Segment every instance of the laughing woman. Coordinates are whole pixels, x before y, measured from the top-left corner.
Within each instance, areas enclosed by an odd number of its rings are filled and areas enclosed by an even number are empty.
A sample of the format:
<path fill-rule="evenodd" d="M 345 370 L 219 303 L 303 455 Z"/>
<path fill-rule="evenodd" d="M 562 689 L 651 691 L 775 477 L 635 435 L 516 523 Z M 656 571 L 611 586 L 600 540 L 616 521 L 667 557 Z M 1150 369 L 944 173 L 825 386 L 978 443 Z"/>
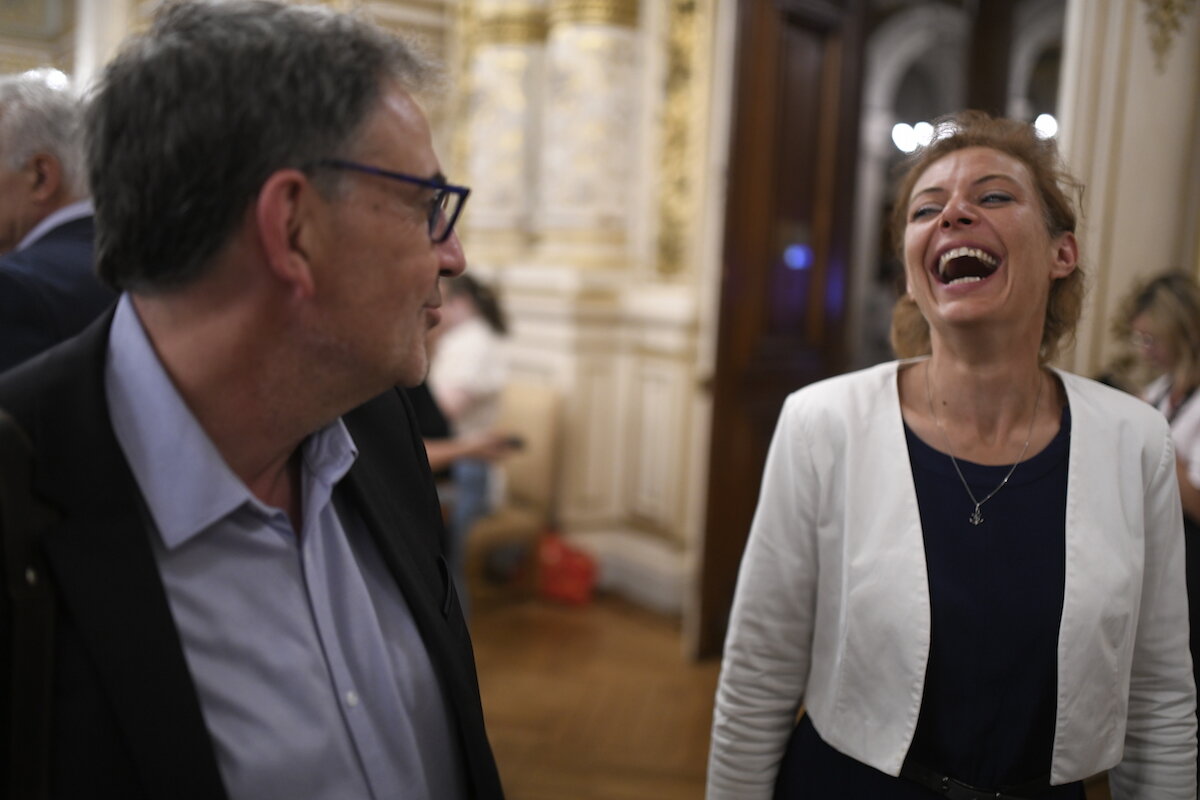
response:
<path fill-rule="evenodd" d="M 1078 321 L 1082 292 L 1070 179 L 1060 168 L 1054 145 L 1023 124 L 969 112 L 941 122 L 935 140 L 916 154 L 898 189 L 894 231 L 906 271 L 907 294 L 896 309 L 893 337 L 902 360 L 808 386 L 787 399 L 765 468 L 759 504 L 740 571 L 716 700 L 708 778 L 709 799 L 917 800 L 973 797 L 1083 799 L 1082 778 L 1108 769 L 1113 800 L 1192 800 L 1196 795 L 1195 691 L 1190 667 L 1181 510 L 1170 434 L 1162 416 L 1134 397 L 1046 365 Z"/>

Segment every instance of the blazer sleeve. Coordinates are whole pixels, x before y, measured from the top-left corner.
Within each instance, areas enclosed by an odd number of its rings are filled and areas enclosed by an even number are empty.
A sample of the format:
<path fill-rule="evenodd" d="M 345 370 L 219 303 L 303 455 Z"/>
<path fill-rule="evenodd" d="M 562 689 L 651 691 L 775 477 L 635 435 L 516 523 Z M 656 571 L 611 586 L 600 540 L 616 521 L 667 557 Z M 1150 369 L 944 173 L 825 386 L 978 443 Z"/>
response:
<path fill-rule="evenodd" d="M 770 798 L 783 753 L 801 705 L 809 671 L 816 604 L 818 564 L 817 531 L 817 478 L 809 453 L 809 436 L 798 398 L 794 394 L 785 404 L 768 453 L 758 504 L 739 572 L 716 697 L 706 793 L 709 800 Z"/>
<path fill-rule="evenodd" d="M 22 277 L 8 272 L 0 271 L 0 373 L 25 361 L 61 340 L 54 330 L 50 315 L 47 310 L 45 298 L 39 293 L 32 290 Z"/>
<path fill-rule="evenodd" d="M 1185 581 L 1182 512 L 1174 468 L 1174 449 L 1164 423 L 1160 457 L 1144 492 L 1145 569 L 1131 669 L 1126 733 L 1123 760 L 1108 772 L 1113 800 L 1193 800 L 1196 796 L 1196 698 L 1189 647 L 1188 607 Z"/>

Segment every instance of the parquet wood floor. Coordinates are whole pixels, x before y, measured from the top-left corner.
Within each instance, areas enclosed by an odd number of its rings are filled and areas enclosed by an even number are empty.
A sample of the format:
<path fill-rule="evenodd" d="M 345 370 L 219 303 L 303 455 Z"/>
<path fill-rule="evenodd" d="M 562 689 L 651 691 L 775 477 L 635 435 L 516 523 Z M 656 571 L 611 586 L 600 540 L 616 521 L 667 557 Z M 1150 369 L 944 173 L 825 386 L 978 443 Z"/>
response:
<path fill-rule="evenodd" d="M 588 607 L 562 607 L 531 600 L 477 608 L 471 625 L 486 721 L 508 800 L 702 800 L 712 705 L 719 667 L 716 661 L 692 663 L 683 657 L 678 623 L 612 598 L 602 598 Z M 1111 800 L 1104 778 L 1088 785 L 1088 800 Z"/>
<path fill-rule="evenodd" d="M 699 800 L 703 793 L 712 705 L 719 665 L 716 661 L 694 664 L 683 657 L 678 622 L 607 597 L 585 607 L 563 607 L 532 601 L 476 609 L 471 625 L 487 726 L 508 800 Z"/>

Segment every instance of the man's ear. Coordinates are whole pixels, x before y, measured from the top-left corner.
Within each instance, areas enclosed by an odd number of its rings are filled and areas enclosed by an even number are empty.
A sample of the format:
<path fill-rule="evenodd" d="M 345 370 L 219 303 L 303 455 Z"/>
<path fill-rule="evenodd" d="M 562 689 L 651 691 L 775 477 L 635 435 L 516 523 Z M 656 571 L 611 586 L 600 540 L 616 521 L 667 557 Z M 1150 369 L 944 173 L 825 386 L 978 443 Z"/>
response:
<path fill-rule="evenodd" d="M 61 164 L 56 157 L 46 153 L 36 153 L 30 158 L 28 165 L 31 181 L 31 192 L 30 197 L 36 202 L 43 205 L 58 202 L 60 193 L 64 190 Z"/>
<path fill-rule="evenodd" d="M 303 172 L 293 169 L 284 169 L 271 174 L 261 187 L 255 205 L 255 219 L 264 256 L 271 271 L 276 277 L 302 296 L 312 296 L 315 285 L 310 253 L 307 245 L 311 240 L 307 230 L 314 222 L 314 203 L 318 198 L 318 194 Z"/>

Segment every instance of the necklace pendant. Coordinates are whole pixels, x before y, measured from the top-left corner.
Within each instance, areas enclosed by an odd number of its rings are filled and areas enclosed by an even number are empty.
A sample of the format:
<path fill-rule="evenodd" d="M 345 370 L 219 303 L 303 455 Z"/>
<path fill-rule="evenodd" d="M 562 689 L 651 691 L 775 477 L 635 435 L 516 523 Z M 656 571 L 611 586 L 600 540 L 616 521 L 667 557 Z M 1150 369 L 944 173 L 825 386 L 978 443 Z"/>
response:
<path fill-rule="evenodd" d="M 970 523 L 975 526 L 979 525 L 983 522 L 983 518 L 980 509 L 979 505 L 976 505 L 974 510 L 969 519 Z"/>

